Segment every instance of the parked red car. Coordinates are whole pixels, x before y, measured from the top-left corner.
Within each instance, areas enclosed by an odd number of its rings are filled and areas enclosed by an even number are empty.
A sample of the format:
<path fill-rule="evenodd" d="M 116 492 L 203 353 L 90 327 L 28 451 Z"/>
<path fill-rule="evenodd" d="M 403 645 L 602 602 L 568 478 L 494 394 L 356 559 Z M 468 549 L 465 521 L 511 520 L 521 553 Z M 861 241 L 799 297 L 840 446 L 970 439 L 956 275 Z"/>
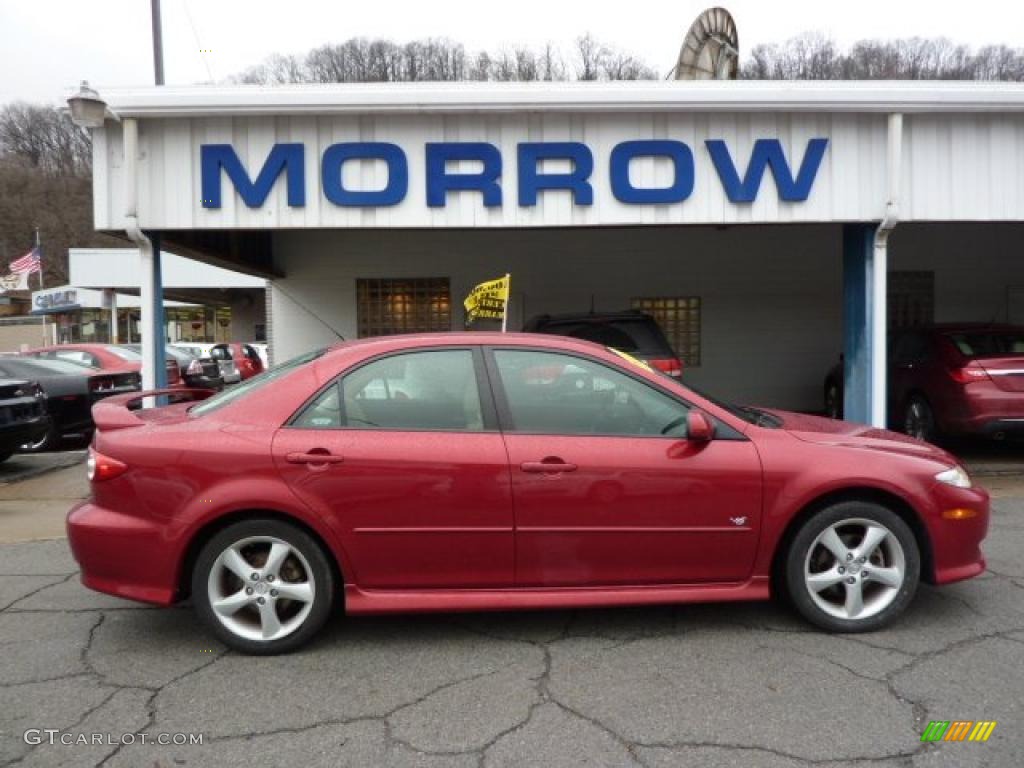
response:
<path fill-rule="evenodd" d="M 214 360 L 221 360 L 232 359 L 243 381 L 263 372 L 264 366 L 257 350 L 248 344 L 233 342 L 216 344 L 211 348 L 210 355 Z"/>
<path fill-rule="evenodd" d="M 139 352 L 129 347 L 113 344 L 91 343 L 77 343 L 45 346 L 28 350 L 21 354 L 28 356 L 49 359 L 66 360 L 110 372 L 141 372 L 142 358 Z M 166 364 L 168 387 L 183 387 L 184 383 L 179 365 L 175 359 L 168 359 Z"/>
<path fill-rule="evenodd" d="M 889 421 L 907 434 L 930 442 L 943 435 L 973 435 L 997 438 L 1024 434 L 1024 329 L 1006 325 L 947 324 L 894 333 L 889 342 Z M 838 417 L 842 414 L 842 368 L 838 365 L 827 377 L 825 385 L 826 413 Z"/>
<path fill-rule="evenodd" d="M 766 599 L 773 592 L 786 593 L 805 618 L 830 631 L 867 631 L 886 625 L 908 605 L 921 578 L 938 585 L 975 576 L 986 566 L 979 546 L 989 525 L 989 494 L 974 486 L 955 458 L 935 447 L 894 433 L 821 418 L 735 406 L 704 397 L 641 363 L 588 341 L 533 334 L 465 333 L 379 338 L 346 343 L 300 357 L 203 401 L 133 411 L 143 395 L 108 398 L 93 408 L 97 431 L 87 462 L 93 495 L 68 513 L 69 541 L 87 587 L 165 606 L 191 595 L 198 612 L 223 642 L 246 653 L 277 653 L 309 641 L 335 607 L 352 614 L 400 612 L 553 608 Z"/>

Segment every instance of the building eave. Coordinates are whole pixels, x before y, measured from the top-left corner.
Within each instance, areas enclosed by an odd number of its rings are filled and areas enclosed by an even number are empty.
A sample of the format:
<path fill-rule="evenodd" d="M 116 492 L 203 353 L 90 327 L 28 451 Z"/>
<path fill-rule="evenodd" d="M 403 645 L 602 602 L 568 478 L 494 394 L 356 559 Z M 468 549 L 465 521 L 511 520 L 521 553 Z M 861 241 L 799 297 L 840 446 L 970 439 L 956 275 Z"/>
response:
<path fill-rule="evenodd" d="M 121 117 L 158 118 L 218 116 L 270 116 L 344 114 L 471 114 L 535 112 L 539 113 L 730 112 L 981 113 L 1024 112 L 1024 84 L 999 82 L 937 81 L 635 81 L 606 83 L 381 83 L 266 86 L 248 85 L 177 86 L 98 89 L 112 111 Z"/>

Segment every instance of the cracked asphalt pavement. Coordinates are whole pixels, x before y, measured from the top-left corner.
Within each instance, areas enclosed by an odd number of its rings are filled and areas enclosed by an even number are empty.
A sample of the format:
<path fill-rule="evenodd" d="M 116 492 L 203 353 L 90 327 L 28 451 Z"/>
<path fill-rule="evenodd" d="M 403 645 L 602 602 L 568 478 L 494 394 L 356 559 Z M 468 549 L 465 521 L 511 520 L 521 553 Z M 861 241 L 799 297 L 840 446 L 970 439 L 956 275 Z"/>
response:
<path fill-rule="evenodd" d="M 293 655 L 271 658 L 244 657 L 227 651 L 202 628 L 188 608 L 155 609 L 92 593 L 78 583 L 76 567 L 63 540 L 0 544 L 0 764 L 24 766 L 468 766 L 757 766 L 783 768 L 810 766 L 1024 766 L 1024 481 L 994 477 L 994 518 L 986 549 L 991 570 L 978 579 L 939 589 L 924 586 L 907 614 L 887 631 L 855 636 L 823 635 L 772 603 L 549 612 L 334 619 L 313 646 Z M 203 733 L 202 746 L 27 745 L 21 735 L 28 728 L 56 728 L 71 733 Z M 989 743 L 921 744 L 920 733 L 929 720 L 998 720 Z"/>

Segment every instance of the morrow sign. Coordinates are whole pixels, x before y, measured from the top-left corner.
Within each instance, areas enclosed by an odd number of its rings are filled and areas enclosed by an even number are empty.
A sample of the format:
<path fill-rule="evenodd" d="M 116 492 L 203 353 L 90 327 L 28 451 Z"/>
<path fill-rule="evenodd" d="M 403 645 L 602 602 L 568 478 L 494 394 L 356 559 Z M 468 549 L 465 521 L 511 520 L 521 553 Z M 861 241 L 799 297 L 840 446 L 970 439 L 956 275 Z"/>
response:
<path fill-rule="evenodd" d="M 406 152 L 397 144 L 385 142 L 346 142 L 329 145 L 322 154 L 320 165 L 320 187 L 325 198 L 336 206 L 361 208 L 399 205 L 406 198 L 409 188 L 409 164 Z M 603 172 L 607 172 L 613 197 L 628 205 L 670 205 L 685 202 L 695 192 L 695 155 L 690 146 L 681 141 L 660 139 L 619 142 L 611 149 Z M 795 174 L 779 139 L 764 138 L 756 140 L 742 172 L 725 140 L 707 139 L 703 148 L 730 203 L 751 203 L 758 197 L 766 171 L 771 173 L 780 200 L 799 203 L 808 199 L 829 142 L 826 138 L 810 138 Z M 259 208 L 264 204 L 277 180 L 284 174 L 287 205 L 298 209 L 306 205 L 307 183 L 305 168 L 306 146 L 301 143 L 275 143 L 254 179 L 231 144 L 203 144 L 200 149 L 202 207 L 209 209 L 221 209 L 223 194 L 222 181 L 226 175 L 246 207 Z M 451 192 L 470 192 L 479 194 L 485 207 L 492 208 L 504 205 L 504 159 L 498 146 L 485 142 L 441 142 L 424 144 L 427 207 L 444 208 Z M 582 142 L 520 142 L 516 148 L 516 199 L 519 207 L 535 207 L 542 192 L 568 192 L 576 206 L 592 206 L 594 199 L 593 175 L 597 172 L 593 150 Z M 387 181 L 380 189 L 354 189 L 345 185 L 342 170 L 346 163 L 370 160 L 385 164 Z M 672 183 L 659 187 L 636 186 L 630 178 L 630 165 L 639 158 L 663 159 L 673 166 Z M 560 161 L 570 169 L 553 172 L 545 168 L 547 161 Z M 473 161 L 474 171 L 455 170 L 452 164 Z"/>

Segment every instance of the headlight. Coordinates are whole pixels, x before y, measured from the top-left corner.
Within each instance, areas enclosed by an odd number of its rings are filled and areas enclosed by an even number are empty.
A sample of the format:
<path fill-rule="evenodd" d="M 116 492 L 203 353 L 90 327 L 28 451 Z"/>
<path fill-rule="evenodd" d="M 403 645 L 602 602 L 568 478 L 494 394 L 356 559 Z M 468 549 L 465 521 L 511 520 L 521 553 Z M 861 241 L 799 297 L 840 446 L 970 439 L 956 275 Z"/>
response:
<path fill-rule="evenodd" d="M 961 466 L 958 465 L 943 471 L 935 475 L 935 479 L 941 482 L 955 487 L 964 488 L 970 488 L 972 485 L 969 475 Z"/>

